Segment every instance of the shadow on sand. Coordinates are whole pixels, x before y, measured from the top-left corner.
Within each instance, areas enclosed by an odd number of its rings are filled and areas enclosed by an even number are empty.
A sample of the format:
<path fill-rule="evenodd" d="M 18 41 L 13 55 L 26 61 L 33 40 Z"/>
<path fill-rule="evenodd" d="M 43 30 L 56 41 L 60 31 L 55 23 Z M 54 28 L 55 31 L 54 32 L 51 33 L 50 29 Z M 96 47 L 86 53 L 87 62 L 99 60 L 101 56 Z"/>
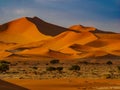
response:
<path fill-rule="evenodd" d="M 6 81 L 0 80 L 0 90 L 30 90 L 28 89 L 23 87 L 10 83 Z"/>

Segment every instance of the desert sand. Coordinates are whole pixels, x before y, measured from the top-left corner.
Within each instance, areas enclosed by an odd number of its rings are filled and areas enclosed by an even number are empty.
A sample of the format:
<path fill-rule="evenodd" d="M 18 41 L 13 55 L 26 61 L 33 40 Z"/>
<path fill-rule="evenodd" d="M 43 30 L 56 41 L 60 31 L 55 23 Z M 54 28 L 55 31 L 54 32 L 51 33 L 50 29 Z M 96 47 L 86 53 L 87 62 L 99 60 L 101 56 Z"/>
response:
<path fill-rule="evenodd" d="M 46 22 L 42 20 L 37 17 L 29 18 L 31 17 L 22 17 L 24 18 L 17 19 L 4 24 L 0 26 L 0 44 L 1 42 L 0 49 L 3 51 L 0 51 L 1 55 L 0 56 L 1 59 L 10 57 L 11 55 L 28 56 L 36 56 L 34 55 L 52 58 L 63 59 L 70 59 L 87 58 L 92 57 L 105 56 L 111 54 L 111 55 L 120 56 L 120 46 L 119 48 L 120 42 L 119 43 L 120 38 L 120 34 L 106 31 L 98 30 L 97 28 L 93 27 L 89 27 L 81 25 L 74 25 L 69 28 L 66 28 L 49 23 Z"/>
<path fill-rule="evenodd" d="M 14 79 L 12 80 L 13 79 L 7 80 L 7 81 L 14 84 L 24 87 L 30 90 L 120 90 L 120 80 L 107 80 L 103 79 L 105 80 L 99 79 L 101 80 L 97 79 L 79 79 L 69 78 L 67 79 L 58 79 L 42 80 L 18 80 Z M 20 89 L 23 90 L 25 89 Z"/>
<path fill-rule="evenodd" d="M 60 90 L 120 90 L 120 46 L 120 34 L 118 33 L 100 30 L 95 27 L 79 25 L 74 25 L 67 28 L 52 24 L 40 19 L 40 18 L 36 17 L 30 18 L 32 17 L 21 17 L 23 18 L 16 19 L 7 23 L 0 25 L 0 61 L 4 60 L 9 62 L 10 69 L 8 71 L 0 73 L 0 89 L 3 90 Z M 68 68 L 77 64 L 77 70 L 79 67 L 80 71 L 72 71 Z M 52 60 L 60 60 L 60 62 L 56 64 L 51 64 L 50 61 Z M 55 70 L 49 70 L 49 69 L 51 67 Z M 56 70 L 61 69 L 63 70 Z"/>

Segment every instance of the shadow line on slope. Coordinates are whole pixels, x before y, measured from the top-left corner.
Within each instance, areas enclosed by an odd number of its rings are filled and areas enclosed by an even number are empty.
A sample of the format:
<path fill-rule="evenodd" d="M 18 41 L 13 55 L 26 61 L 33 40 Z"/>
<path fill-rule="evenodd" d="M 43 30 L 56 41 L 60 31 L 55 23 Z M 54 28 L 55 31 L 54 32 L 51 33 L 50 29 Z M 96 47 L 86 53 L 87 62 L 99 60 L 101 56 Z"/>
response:
<path fill-rule="evenodd" d="M 23 87 L 10 83 L 6 81 L 0 80 L 0 90 L 30 90 L 28 89 Z"/>

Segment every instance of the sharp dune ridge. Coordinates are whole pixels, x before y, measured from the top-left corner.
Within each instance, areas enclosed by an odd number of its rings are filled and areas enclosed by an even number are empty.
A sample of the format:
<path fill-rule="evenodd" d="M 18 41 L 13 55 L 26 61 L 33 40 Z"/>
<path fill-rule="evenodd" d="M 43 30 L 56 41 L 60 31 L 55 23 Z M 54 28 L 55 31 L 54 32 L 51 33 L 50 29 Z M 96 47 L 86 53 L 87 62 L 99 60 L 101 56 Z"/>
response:
<path fill-rule="evenodd" d="M 32 17 L 34 18 L 28 17 L 24 17 L 9 22 L 4 24 L 0 25 L 0 54 L 0 59 L 7 58 L 11 55 L 27 56 L 31 57 L 36 55 L 39 56 L 62 59 L 73 59 L 80 58 L 99 57 L 108 57 L 109 54 L 114 56 L 119 57 L 120 55 L 120 46 L 119 48 L 120 42 L 120 34 L 118 33 L 111 32 L 107 31 L 103 31 L 98 29 L 94 27 L 90 27 L 81 25 L 75 25 L 68 27 L 70 28 L 65 28 L 60 26 L 49 23 L 37 17 Z"/>

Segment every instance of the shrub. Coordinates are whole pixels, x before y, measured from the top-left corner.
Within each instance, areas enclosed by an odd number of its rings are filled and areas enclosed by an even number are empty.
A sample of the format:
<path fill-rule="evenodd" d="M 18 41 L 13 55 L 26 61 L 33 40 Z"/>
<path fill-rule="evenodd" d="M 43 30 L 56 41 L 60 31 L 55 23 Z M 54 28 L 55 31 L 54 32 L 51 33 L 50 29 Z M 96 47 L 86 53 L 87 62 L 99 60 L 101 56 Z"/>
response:
<path fill-rule="evenodd" d="M 1 62 L 0 60 L 0 63 L 10 64 L 10 62 L 2 60 Z"/>
<path fill-rule="evenodd" d="M 36 70 L 37 69 L 39 68 L 35 66 L 31 67 Z"/>
<path fill-rule="evenodd" d="M 63 70 L 63 67 L 57 67 L 56 70 L 61 71 Z"/>
<path fill-rule="evenodd" d="M 104 75 L 106 76 L 106 79 L 113 79 L 113 75 L 109 74 Z"/>
<path fill-rule="evenodd" d="M 110 61 L 106 62 L 107 65 L 111 65 L 114 64 Z"/>
<path fill-rule="evenodd" d="M 83 61 L 83 64 L 87 64 L 86 65 L 90 63 L 86 61 Z"/>
<path fill-rule="evenodd" d="M 9 70 L 9 64 L 4 62 L 0 62 L 0 72 L 7 72 L 5 71 Z"/>
<path fill-rule="evenodd" d="M 80 66 L 76 65 L 74 65 L 70 67 L 69 70 L 74 70 L 77 71 L 75 70 L 79 71 L 80 70 Z"/>
<path fill-rule="evenodd" d="M 117 66 L 117 67 L 120 72 L 120 66 Z"/>
<path fill-rule="evenodd" d="M 47 67 L 46 70 L 49 71 L 55 71 L 57 69 L 54 67 Z"/>
<path fill-rule="evenodd" d="M 53 64 L 58 64 L 59 62 L 59 60 L 55 59 L 57 60 L 51 60 L 50 63 Z"/>

